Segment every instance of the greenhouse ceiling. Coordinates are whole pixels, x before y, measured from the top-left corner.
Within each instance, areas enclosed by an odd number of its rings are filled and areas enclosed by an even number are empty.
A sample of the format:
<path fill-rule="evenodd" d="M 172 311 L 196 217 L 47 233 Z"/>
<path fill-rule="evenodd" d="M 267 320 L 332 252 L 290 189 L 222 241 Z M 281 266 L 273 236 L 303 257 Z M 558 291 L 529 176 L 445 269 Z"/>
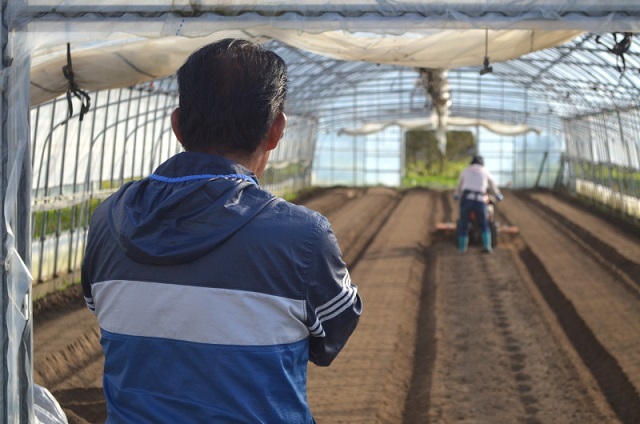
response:
<path fill-rule="evenodd" d="M 560 45 L 501 62 L 490 62 L 491 74 L 480 74 L 484 66 L 456 68 L 460 72 L 450 73 L 452 89 L 481 92 L 486 96 L 505 96 L 503 80 L 528 91 L 531 95 L 546 101 L 551 111 L 561 117 L 581 116 L 606 110 L 617 110 L 633 108 L 640 106 L 640 36 L 629 38 L 630 45 L 626 53 L 617 56 L 613 51 L 616 45 L 613 34 L 598 34 L 586 33 Z M 286 59 L 292 70 L 292 90 L 297 96 L 291 101 L 304 102 L 320 102 L 324 99 L 335 96 L 362 82 L 383 78 L 399 67 L 359 62 L 334 60 L 279 44 L 274 46 L 275 50 Z M 405 76 L 414 80 L 418 80 L 418 72 L 411 68 L 406 68 Z M 624 35 L 616 34 L 617 43 L 621 43 Z M 388 89 L 394 90 L 391 81 Z"/>
<path fill-rule="evenodd" d="M 474 2 L 469 0 L 392 2 L 353 0 L 334 2 L 303 1 L 289 2 L 257 1 L 104 0 L 11 0 L 5 13 L 16 33 L 28 35 L 15 40 L 17 48 L 31 53 L 31 106 L 36 105 L 67 92 L 72 85 L 83 91 L 130 86 L 171 76 L 189 53 L 204 44 L 224 37 L 240 37 L 266 43 L 284 57 L 289 65 L 291 85 L 288 108 L 299 113 L 313 113 L 340 96 L 367 82 L 379 80 L 393 88 L 399 71 L 408 80 L 419 82 L 419 69 L 443 69 L 451 72 L 449 84 L 458 92 L 465 91 L 488 97 L 502 96 L 511 86 L 526 90 L 528 96 L 546 102 L 547 111 L 561 117 L 579 116 L 614 109 L 637 108 L 640 83 L 640 38 L 633 34 L 640 29 L 640 3 L 634 0 L 611 2 L 592 0 L 559 2 L 555 0 Z M 408 112 L 400 105 L 389 104 L 384 113 L 404 115 Z M 72 65 L 74 77 L 72 81 L 62 71 L 62 67 Z M 395 90 L 405 90 L 412 85 L 397 83 Z M 360 111 L 362 119 L 380 119 Z M 343 119 L 354 111 L 341 110 Z M 425 113 L 422 106 L 415 114 Z"/>

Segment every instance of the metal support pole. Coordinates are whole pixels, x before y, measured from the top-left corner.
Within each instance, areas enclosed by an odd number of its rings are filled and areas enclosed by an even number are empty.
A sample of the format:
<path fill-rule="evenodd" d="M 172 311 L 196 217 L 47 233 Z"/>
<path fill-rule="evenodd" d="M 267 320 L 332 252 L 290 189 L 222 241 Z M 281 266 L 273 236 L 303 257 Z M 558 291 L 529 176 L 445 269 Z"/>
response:
<path fill-rule="evenodd" d="M 535 183 L 534 188 L 539 188 L 540 186 L 540 182 L 544 168 L 545 167 L 549 152 L 545 151 L 539 168 L 537 177 Z"/>
<path fill-rule="evenodd" d="M 631 157 L 630 140 L 627 139 L 624 128 L 625 128 L 620 111 L 616 111 L 618 124 L 620 133 L 620 139 L 625 149 L 626 157 L 626 163 L 622 166 L 618 166 L 618 176 L 620 196 L 621 204 L 620 204 L 622 216 L 627 216 L 626 201 L 626 196 L 630 193 L 635 193 L 629 189 L 634 183 L 633 174 L 630 172 L 631 168 Z M 629 172 L 629 181 L 625 182 L 625 173 Z"/>
<path fill-rule="evenodd" d="M 7 323 L 8 287 L 10 283 L 8 270 L 3 266 L 2 273 L 2 290 L 1 294 L 2 300 L 2 310 L 0 314 L 0 332 L 2 343 L 2 365 L 0 368 L 0 381 L 2 381 L 0 396 L 0 422 L 4 423 L 8 423 L 8 416 L 9 404 L 8 392 L 10 388 L 7 355 L 9 348 L 9 341 Z M 7 138 L 6 126 L 7 116 L 7 98 L 5 94 L 7 88 L 5 80 L 5 65 L 3 60 L 0 60 L 0 88 L 2 91 L 2 100 L 0 104 L 0 193 L 3 206 L 5 201 L 8 176 L 8 145 L 4 142 Z M 5 10 L 7 6 L 7 0 L 2 0 L 2 8 L 0 11 L 0 42 L 2 55 L 0 59 L 4 56 L 5 49 L 7 48 L 7 37 L 5 19 Z M 2 235 L 2 242 L 0 246 L 0 259 L 2 259 L 2 265 L 6 264 L 8 255 L 5 243 L 7 236 L 7 231 L 6 224 L 4 219 L 0 219 L 0 231 Z"/>
<path fill-rule="evenodd" d="M 2 99 L 0 103 L 0 196 L 2 200 L 3 212 L 0 224 L 2 239 L 0 250 L 2 269 L 2 311 L 0 315 L 0 332 L 2 336 L 2 365 L 0 369 L 0 423 L 34 423 L 33 402 L 33 372 L 31 290 L 32 279 L 30 271 L 31 263 L 30 202 L 32 174 L 30 151 L 29 116 L 29 80 L 30 56 L 26 47 L 26 24 L 19 26 L 10 20 L 17 10 L 24 6 L 24 0 L 2 0 L 0 14 L 0 42 L 2 53 L 0 60 L 0 87 Z"/>

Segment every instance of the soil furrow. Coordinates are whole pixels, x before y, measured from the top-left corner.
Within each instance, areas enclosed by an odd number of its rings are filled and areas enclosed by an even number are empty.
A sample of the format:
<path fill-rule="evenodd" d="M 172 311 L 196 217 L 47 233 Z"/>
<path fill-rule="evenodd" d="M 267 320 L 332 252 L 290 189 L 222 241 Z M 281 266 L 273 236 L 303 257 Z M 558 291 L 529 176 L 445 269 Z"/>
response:
<path fill-rule="evenodd" d="M 613 272 L 623 272 L 634 286 L 636 290 L 640 289 L 640 244 L 625 234 L 620 234 L 614 239 L 615 232 L 611 226 L 592 216 L 581 216 L 581 220 L 577 223 L 576 218 L 578 212 L 572 211 L 570 215 L 574 220 L 569 219 L 555 208 L 563 206 L 552 202 L 551 196 L 533 195 L 521 195 L 520 197 L 530 203 L 556 222 L 560 230 L 569 232 L 584 242 L 592 256 L 600 261 L 603 266 L 610 266 Z M 610 244 L 607 240 L 612 240 L 616 245 Z M 635 295 L 640 295 L 640 291 L 635 291 Z"/>
<path fill-rule="evenodd" d="M 640 310 L 637 297 L 629 295 L 629 287 L 615 281 L 620 278 L 612 269 L 591 257 L 591 248 L 588 244 L 579 242 L 579 238 L 568 234 L 557 226 L 549 216 L 531 207 L 531 203 L 514 196 L 505 202 L 502 209 L 518 226 L 527 247 L 523 252 L 522 258 L 573 345 L 598 382 L 602 391 L 623 422 L 640 422 L 640 403 L 637 398 L 640 385 L 640 361 L 637 354 L 640 349 Z"/>

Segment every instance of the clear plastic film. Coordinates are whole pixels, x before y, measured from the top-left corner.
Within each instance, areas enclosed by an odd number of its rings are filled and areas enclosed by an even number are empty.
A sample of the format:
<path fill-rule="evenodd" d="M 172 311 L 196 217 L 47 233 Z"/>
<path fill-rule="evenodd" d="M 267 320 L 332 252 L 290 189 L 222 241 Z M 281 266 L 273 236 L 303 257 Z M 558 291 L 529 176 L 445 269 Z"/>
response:
<path fill-rule="evenodd" d="M 31 176 L 29 130 L 29 96 L 28 98 L 30 56 L 26 48 L 28 35 L 20 26 L 13 27 L 14 22 L 9 21 L 5 54 L 6 59 L 2 72 L 3 99 L 2 118 L 3 135 L 7 135 L 2 142 L 2 172 L 6 185 L 3 189 L 3 218 L 4 286 L 3 306 L 5 327 L 4 332 L 6 350 L 5 354 L 7 367 L 5 376 L 7 397 L 6 418 L 10 423 L 33 422 L 33 385 L 31 288 L 32 280 L 30 270 L 30 202 Z"/>

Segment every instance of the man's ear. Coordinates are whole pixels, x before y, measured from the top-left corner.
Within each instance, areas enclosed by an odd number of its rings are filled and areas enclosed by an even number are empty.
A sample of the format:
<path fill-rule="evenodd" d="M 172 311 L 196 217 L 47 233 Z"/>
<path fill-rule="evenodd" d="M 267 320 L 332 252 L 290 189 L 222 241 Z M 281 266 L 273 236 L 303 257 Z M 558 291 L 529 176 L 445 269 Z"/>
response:
<path fill-rule="evenodd" d="M 279 112 L 267 135 L 266 143 L 266 147 L 267 151 L 272 150 L 276 148 L 280 140 L 283 136 L 287 121 L 287 117 L 283 112 Z"/>
<path fill-rule="evenodd" d="M 183 141 L 182 136 L 179 125 L 180 108 L 179 107 L 175 109 L 174 110 L 171 115 L 171 123 L 172 129 L 176 137 L 180 143 L 181 145 Z"/>

